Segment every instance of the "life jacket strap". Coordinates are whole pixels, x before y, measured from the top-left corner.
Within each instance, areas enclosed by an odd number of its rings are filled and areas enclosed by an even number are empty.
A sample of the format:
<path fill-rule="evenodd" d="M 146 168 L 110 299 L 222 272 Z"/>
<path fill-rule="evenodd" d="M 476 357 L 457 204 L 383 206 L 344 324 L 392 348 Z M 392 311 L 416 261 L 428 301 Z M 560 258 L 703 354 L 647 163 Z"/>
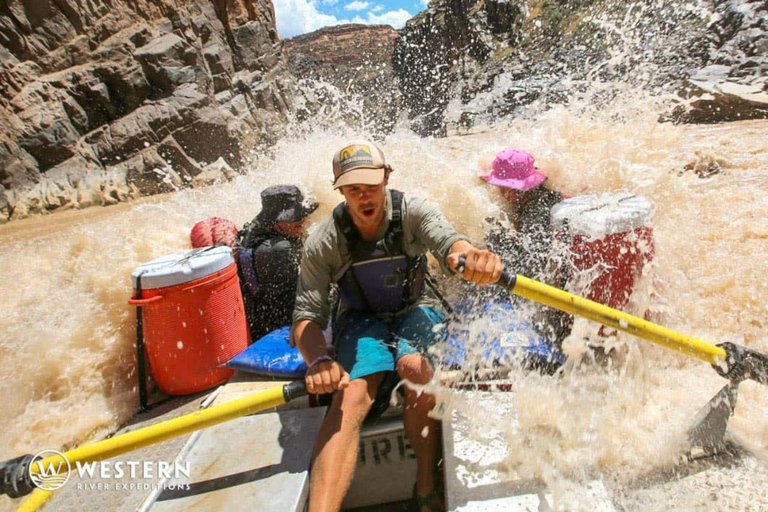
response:
<path fill-rule="evenodd" d="M 422 294 L 424 281 L 427 274 L 427 261 L 425 256 L 409 257 L 405 252 L 404 243 L 403 212 L 404 194 L 400 191 L 390 188 L 390 196 L 392 200 L 392 218 L 384 238 L 377 245 L 383 248 L 387 255 L 391 257 L 402 255 L 406 256 L 406 269 L 403 278 L 403 291 L 401 303 L 396 312 L 402 311 L 415 303 Z M 347 248 L 352 256 L 354 265 L 358 247 L 362 240 L 360 233 L 355 227 L 346 205 L 342 202 L 334 208 L 333 217 L 336 225 L 347 241 Z M 351 266 L 339 281 L 340 286 L 351 286 L 354 290 L 354 294 L 362 304 L 364 311 L 376 311 L 371 305 Z"/>

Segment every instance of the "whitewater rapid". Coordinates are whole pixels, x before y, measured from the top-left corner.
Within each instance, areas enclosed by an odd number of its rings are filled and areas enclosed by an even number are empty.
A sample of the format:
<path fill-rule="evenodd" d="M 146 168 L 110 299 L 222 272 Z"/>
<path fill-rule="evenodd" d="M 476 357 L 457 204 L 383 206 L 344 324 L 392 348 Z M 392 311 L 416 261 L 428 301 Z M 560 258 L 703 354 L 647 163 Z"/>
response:
<path fill-rule="evenodd" d="M 731 341 L 767 353 L 768 278 L 768 120 L 707 126 L 679 126 L 658 123 L 654 117 L 589 119 L 557 107 L 533 120 L 518 120 L 443 139 L 421 138 L 405 130 L 387 136 L 380 144 L 395 170 L 389 185 L 434 200 L 453 223 L 476 243 L 482 243 L 485 217 L 498 214 L 499 194 L 478 178 L 498 150 L 513 147 L 530 151 L 554 187 L 569 195 L 625 191 L 649 198 L 653 207 L 655 261 L 637 285 L 630 312 L 640 314 L 650 309 L 662 325 L 713 343 Z M 268 157 L 232 182 L 204 189 L 185 190 L 132 203 L 16 221 L 0 227 L 0 273 L 5 292 L 0 297 L 0 394 L 5 401 L 0 413 L 1 459 L 45 449 L 67 449 L 114 432 L 137 411 L 135 364 L 135 310 L 129 306 L 131 270 L 142 263 L 189 247 L 189 231 L 195 222 L 213 216 L 229 218 L 241 226 L 259 211 L 259 190 L 276 183 L 295 183 L 322 206 L 309 220 L 317 222 L 342 199 L 330 186 L 332 151 L 345 141 L 362 134 L 345 131 L 317 131 L 281 141 Z M 585 467 L 623 485 L 651 472 L 673 467 L 684 443 L 686 422 L 725 382 L 707 365 L 621 334 L 618 341 L 629 347 L 626 364 L 616 372 L 573 371 L 560 380 L 531 375 L 515 375 L 516 392 L 504 409 L 482 417 L 501 422 L 514 410 L 518 427 L 509 430 L 507 442 L 515 448 L 505 462 L 507 470 L 542 477 L 558 489 L 565 489 Z M 738 406 L 728 434 L 763 462 L 768 464 L 768 389 L 748 382 L 741 386 Z M 701 507 L 696 492 L 673 491 L 672 496 L 628 494 L 623 505 L 628 509 L 663 508 L 672 503 L 688 509 Z M 753 501 L 723 500 L 713 505 L 716 509 L 768 507 L 762 482 L 731 482 Z M 577 322 L 576 333 L 588 333 L 595 327 Z"/>

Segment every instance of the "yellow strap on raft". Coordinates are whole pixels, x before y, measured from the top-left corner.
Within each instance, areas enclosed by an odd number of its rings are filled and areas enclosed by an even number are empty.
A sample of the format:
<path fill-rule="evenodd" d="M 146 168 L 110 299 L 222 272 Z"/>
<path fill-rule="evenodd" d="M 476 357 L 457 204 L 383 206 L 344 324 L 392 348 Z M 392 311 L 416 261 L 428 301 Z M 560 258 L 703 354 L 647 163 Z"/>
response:
<path fill-rule="evenodd" d="M 598 303 L 517 274 L 513 285 L 506 288 L 512 293 L 572 314 L 580 316 L 648 340 L 671 349 L 696 357 L 711 364 L 720 364 L 726 360 L 727 354 L 723 348 L 686 335 Z"/>

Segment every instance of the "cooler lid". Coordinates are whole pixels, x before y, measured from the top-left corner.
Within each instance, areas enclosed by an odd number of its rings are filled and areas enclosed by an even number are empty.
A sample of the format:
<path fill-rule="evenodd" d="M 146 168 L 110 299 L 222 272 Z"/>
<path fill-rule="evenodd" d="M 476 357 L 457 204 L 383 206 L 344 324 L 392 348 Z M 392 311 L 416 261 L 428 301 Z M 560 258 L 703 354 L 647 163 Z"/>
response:
<path fill-rule="evenodd" d="M 563 229 L 573 235 L 580 235 L 598 239 L 611 234 L 629 232 L 648 224 L 651 218 L 651 207 L 649 202 L 646 198 L 627 193 L 610 193 L 606 194 L 579 196 L 567 199 L 554 206 L 551 211 L 551 226 L 557 230 Z"/>
<path fill-rule="evenodd" d="M 234 262 L 234 256 L 231 248 L 224 246 L 204 247 L 185 252 L 161 257 L 138 267 L 131 274 L 133 288 L 136 289 L 138 276 L 141 274 L 142 289 L 154 289 L 167 287 L 185 283 L 210 275 L 226 268 Z"/>

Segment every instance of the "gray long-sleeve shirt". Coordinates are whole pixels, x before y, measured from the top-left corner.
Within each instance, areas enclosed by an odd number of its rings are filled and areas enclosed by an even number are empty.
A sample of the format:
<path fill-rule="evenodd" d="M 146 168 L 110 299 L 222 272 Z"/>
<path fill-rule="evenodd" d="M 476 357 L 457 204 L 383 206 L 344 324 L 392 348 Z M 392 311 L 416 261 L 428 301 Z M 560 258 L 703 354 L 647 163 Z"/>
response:
<path fill-rule="evenodd" d="M 345 237 L 337 228 L 332 215 L 329 215 L 314 228 L 305 242 L 301 262 L 296 301 L 293 317 L 293 323 L 305 320 L 313 321 L 322 327 L 326 327 L 330 314 L 330 286 L 341 278 L 352 262 Z M 405 253 L 411 257 L 422 255 L 429 251 L 436 257 L 444 272 L 448 273 L 447 257 L 453 244 L 460 240 L 468 240 L 465 236 L 459 235 L 438 208 L 422 198 L 405 195 L 403 199 L 403 236 Z M 386 216 L 377 235 L 377 240 L 383 239 L 389 227 L 392 216 L 392 204 L 391 193 L 387 190 L 387 207 Z M 439 301 L 432 293 L 424 292 L 421 297 L 413 306 L 439 307 Z"/>

